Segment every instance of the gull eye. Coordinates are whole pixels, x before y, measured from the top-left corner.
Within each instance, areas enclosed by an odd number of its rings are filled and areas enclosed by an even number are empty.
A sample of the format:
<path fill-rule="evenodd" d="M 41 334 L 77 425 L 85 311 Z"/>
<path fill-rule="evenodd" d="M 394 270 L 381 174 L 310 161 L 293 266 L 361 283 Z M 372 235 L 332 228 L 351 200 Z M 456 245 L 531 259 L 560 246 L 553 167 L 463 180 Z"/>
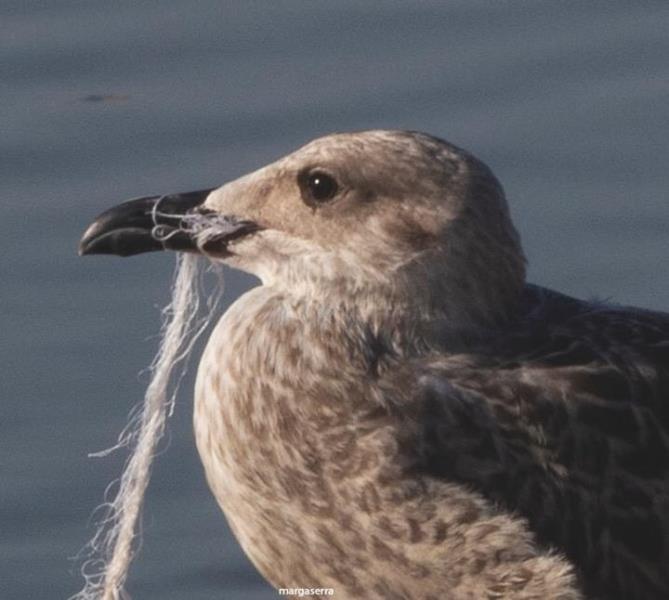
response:
<path fill-rule="evenodd" d="M 306 180 L 306 185 L 310 198 L 318 202 L 324 202 L 333 198 L 336 194 L 338 190 L 338 185 L 334 178 L 330 175 L 322 171 L 316 170 L 308 173 Z"/>

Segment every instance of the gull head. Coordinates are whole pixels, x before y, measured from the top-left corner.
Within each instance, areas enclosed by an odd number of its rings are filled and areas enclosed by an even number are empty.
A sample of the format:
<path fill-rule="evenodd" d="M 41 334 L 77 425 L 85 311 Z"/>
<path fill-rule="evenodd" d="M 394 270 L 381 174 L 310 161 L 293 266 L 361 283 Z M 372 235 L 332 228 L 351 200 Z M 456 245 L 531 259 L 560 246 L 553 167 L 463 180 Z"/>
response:
<path fill-rule="evenodd" d="M 459 321 L 480 324 L 502 320 L 514 309 L 524 285 L 525 263 L 519 239 L 511 222 L 502 187 L 488 167 L 468 153 L 440 139 L 418 132 L 379 130 L 329 135 L 315 140 L 279 160 L 216 189 L 135 199 L 104 212 L 86 231 L 79 247 L 82 254 L 106 253 L 124 255 L 163 249 L 197 252 L 257 276 L 263 284 L 293 295 L 353 305 L 366 303 Z"/>

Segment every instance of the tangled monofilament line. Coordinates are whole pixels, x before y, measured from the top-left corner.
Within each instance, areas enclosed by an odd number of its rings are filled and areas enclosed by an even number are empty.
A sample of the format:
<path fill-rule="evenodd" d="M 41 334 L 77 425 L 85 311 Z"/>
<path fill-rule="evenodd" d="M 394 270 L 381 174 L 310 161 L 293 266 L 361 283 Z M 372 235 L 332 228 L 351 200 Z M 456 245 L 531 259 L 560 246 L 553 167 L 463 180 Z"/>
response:
<path fill-rule="evenodd" d="M 121 447 L 128 446 L 132 448 L 114 498 L 101 506 L 105 516 L 99 521 L 96 533 L 84 550 L 86 559 L 82 567 L 85 583 L 84 589 L 70 600 L 117 600 L 129 597 L 124 586 L 137 541 L 137 526 L 158 442 L 164 434 L 167 419 L 172 413 L 179 383 L 185 372 L 185 361 L 196 340 L 206 328 L 215 313 L 223 291 L 222 279 L 208 297 L 204 316 L 198 317 L 200 305 L 200 286 L 199 257 L 188 254 L 178 254 L 171 302 L 163 311 L 162 335 L 158 352 L 150 368 L 151 377 L 142 405 L 132 413 L 128 424 L 121 434 L 116 446 L 91 456 L 104 456 Z M 208 240 L 207 229 L 217 234 L 225 230 L 225 224 L 218 219 L 200 215 L 181 224 L 181 230 Z M 183 365 L 171 390 L 170 383 L 179 364 Z"/>

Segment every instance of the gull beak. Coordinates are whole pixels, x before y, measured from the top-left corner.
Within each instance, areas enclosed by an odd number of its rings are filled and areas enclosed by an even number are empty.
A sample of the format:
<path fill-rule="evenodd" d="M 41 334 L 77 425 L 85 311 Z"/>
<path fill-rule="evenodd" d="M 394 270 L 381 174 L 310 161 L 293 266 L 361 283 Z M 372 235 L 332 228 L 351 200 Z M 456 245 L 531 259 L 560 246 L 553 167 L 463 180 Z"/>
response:
<path fill-rule="evenodd" d="M 196 230 L 188 226 L 187 218 L 197 214 L 210 215 L 213 213 L 202 206 L 212 189 L 191 192 L 139 198 L 127 201 L 100 214 L 86 230 L 79 244 L 79 255 L 98 254 L 109 254 L 121 256 L 129 256 L 141 253 L 165 250 L 192 252 L 201 252 L 197 242 Z M 220 254 L 225 255 L 227 242 L 258 230 L 258 226 L 252 222 L 219 215 L 214 218 L 225 219 L 226 226 L 223 234 L 207 239 L 207 250 L 211 247 Z"/>

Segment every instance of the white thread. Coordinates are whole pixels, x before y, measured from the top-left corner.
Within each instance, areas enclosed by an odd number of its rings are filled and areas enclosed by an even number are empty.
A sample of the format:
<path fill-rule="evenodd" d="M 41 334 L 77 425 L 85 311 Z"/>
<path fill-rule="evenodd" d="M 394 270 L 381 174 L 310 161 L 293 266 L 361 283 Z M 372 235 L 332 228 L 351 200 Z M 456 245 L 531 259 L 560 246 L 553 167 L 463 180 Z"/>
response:
<path fill-rule="evenodd" d="M 162 337 L 158 352 L 150 368 L 151 379 L 146 391 L 143 405 L 132 411 L 128 424 L 121 433 L 115 446 L 90 456 L 104 456 L 123 446 L 132 445 L 132 452 L 120 480 L 118 490 L 113 500 L 107 501 L 100 507 L 106 513 L 98 523 L 98 531 L 84 550 L 87 559 L 82 566 L 82 573 L 85 579 L 85 588 L 70 600 L 121 600 L 129 598 L 124 586 L 137 537 L 136 530 L 144 496 L 150 477 L 150 470 L 158 442 L 163 435 L 167 418 L 173 413 L 177 388 L 185 372 L 184 364 L 170 393 L 170 382 L 176 366 L 186 358 L 196 340 L 211 320 L 223 292 L 221 273 L 216 289 L 208 297 L 205 315 L 198 319 L 200 283 L 198 272 L 199 259 L 196 255 L 178 254 L 171 302 L 163 311 Z"/>
<path fill-rule="evenodd" d="M 223 239 L 228 235 L 233 233 L 243 227 L 244 221 L 234 217 L 212 213 L 203 213 L 195 211 L 186 215 L 182 219 L 181 226 L 183 231 L 187 231 L 195 240 L 199 248 L 203 250 L 204 245 L 208 242 L 215 239 Z"/>
<path fill-rule="evenodd" d="M 176 235 L 182 231 L 181 229 L 168 226 L 160 224 L 162 225 L 156 225 L 152 228 L 151 232 L 151 236 L 155 239 L 161 242 L 165 242 Z"/>

